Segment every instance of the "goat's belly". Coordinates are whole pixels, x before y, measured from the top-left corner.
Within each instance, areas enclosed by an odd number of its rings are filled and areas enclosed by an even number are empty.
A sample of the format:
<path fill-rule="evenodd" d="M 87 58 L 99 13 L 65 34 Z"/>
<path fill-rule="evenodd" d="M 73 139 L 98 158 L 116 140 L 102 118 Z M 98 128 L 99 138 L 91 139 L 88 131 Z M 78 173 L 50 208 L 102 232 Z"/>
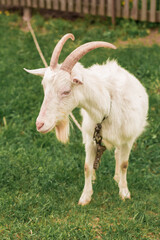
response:
<path fill-rule="evenodd" d="M 113 147 L 113 145 L 108 141 L 104 139 L 102 140 L 104 141 L 102 141 L 104 145 L 105 145 L 108 150 L 111 150 Z"/>
<path fill-rule="evenodd" d="M 128 132 L 121 128 L 122 129 L 113 128 L 115 129 L 110 128 L 107 130 L 108 129 L 104 129 L 102 133 L 103 141 L 105 145 L 108 148 L 106 149 L 110 149 L 113 147 L 111 146 L 118 147 L 130 141 L 133 141 L 131 140 L 137 137 L 135 135 Z"/>

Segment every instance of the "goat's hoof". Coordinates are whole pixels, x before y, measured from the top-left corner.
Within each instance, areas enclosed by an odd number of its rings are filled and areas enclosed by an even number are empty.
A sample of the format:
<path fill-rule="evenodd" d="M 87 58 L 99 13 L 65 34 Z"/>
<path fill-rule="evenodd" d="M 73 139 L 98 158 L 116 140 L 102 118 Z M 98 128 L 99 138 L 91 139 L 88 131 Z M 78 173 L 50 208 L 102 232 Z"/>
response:
<path fill-rule="evenodd" d="M 80 205 L 84 206 L 90 203 L 92 194 L 86 194 L 88 193 L 84 194 L 86 193 L 82 193 L 81 197 L 78 203 L 78 205 Z"/>
<path fill-rule="evenodd" d="M 112 178 L 118 183 L 119 183 L 119 179 L 120 179 L 118 175 L 116 175 Z"/>
<path fill-rule="evenodd" d="M 90 203 L 91 199 L 90 199 L 83 201 L 79 200 L 78 205 L 84 206 Z"/>
<path fill-rule="evenodd" d="M 122 200 L 129 199 L 131 199 L 131 195 L 128 189 L 129 188 L 122 188 L 119 193 L 120 196 Z"/>

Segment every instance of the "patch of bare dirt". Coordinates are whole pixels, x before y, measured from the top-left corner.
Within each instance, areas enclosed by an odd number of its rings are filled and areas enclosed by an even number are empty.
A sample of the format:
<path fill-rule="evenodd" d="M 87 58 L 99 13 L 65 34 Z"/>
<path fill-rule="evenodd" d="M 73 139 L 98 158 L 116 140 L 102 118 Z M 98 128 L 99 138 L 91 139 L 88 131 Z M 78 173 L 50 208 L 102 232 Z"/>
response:
<path fill-rule="evenodd" d="M 116 46 L 119 47 L 124 47 L 128 45 L 135 45 L 152 46 L 154 44 L 160 45 L 160 32 L 159 34 L 158 29 L 151 29 L 149 35 L 145 37 L 140 38 L 128 39 L 127 41 L 117 40 L 115 43 Z"/>

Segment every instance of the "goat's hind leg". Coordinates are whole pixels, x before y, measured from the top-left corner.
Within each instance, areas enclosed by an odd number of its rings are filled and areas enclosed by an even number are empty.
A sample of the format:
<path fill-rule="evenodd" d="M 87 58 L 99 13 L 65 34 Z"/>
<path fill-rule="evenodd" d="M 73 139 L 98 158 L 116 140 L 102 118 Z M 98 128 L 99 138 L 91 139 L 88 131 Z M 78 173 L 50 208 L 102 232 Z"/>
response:
<path fill-rule="evenodd" d="M 119 180 L 118 184 L 119 188 L 119 193 L 120 197 L 124 200 L 125 199 L 130 199 L 130 193 L 128 189 L 127 182 L 127 175 L 128 161 L 130 152 L 132 145 L 127 143 L 123 145 L 122 145 L 119 150 Z"/>
<path fill-rule="evenodd" d="M 96 151 L 96 147 L 94 143 L 95 142 L 90 142 L 85 145 L 86 155 L 84 171 L 85 177 L 85 183 L 82 195 L 81 196 L 78 204 L 81 205 L 86 205 L 91 201 L 91 197 L 93 193 L 92 185 L 92 181 L 96 180 L 95 179 L 94 171 L 93 167 L 94 159 L 95 161 Z"/>

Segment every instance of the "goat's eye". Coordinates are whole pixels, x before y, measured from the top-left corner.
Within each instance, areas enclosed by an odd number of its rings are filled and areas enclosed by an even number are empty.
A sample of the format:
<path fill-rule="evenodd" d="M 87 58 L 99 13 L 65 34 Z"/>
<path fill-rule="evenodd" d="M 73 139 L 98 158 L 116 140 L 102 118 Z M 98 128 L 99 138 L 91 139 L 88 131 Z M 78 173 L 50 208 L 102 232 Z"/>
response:
<path fill-rule="evenodd" d="M 65 96 L 69 95 L 71 91 L 72 90 L 70 90 L 62 92 L 62 95 Z"/>

